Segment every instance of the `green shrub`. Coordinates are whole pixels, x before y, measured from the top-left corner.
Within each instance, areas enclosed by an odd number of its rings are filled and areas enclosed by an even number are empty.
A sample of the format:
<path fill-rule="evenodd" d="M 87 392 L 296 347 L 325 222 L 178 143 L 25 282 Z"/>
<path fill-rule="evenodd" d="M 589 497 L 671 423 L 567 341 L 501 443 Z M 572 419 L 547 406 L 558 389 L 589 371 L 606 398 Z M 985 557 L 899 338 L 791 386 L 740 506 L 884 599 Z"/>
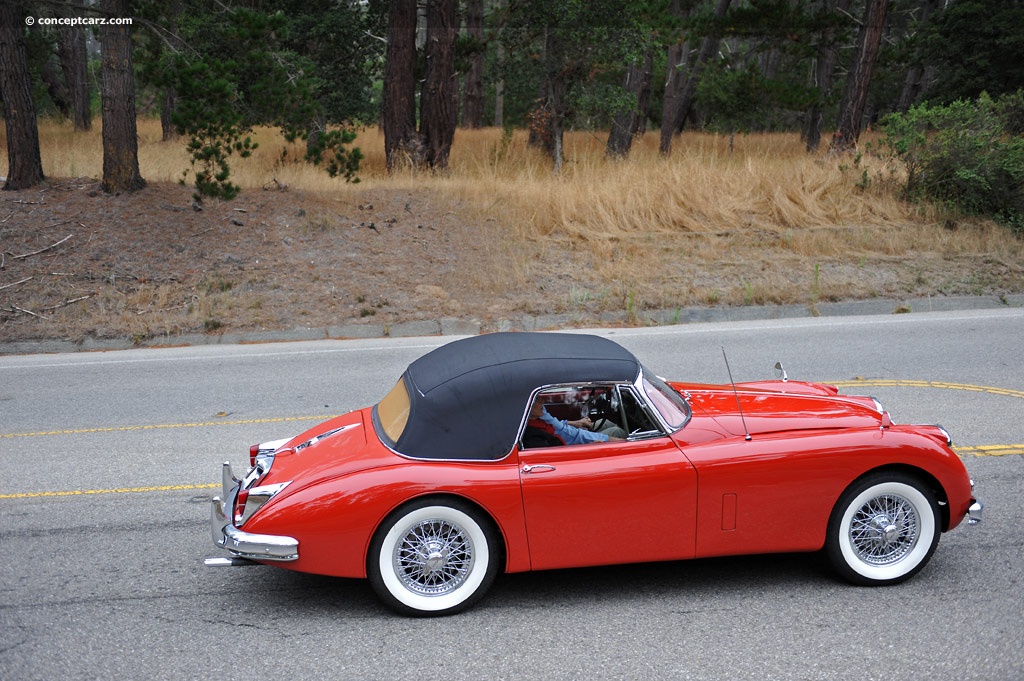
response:
<path fill-rule="evenodd" d="M 903 162 L 907 171 L 905 191 L 908 198 L 932 200 L 968 214 L 991 217 L 1024 236 L 1024 94 L 1019 92 L 993 100 L 984 94 L 976 101 L 957 101 L 945 106 L 919 105 L 902 114 L 892 114 L 884 120 L 882 144 Z"/>

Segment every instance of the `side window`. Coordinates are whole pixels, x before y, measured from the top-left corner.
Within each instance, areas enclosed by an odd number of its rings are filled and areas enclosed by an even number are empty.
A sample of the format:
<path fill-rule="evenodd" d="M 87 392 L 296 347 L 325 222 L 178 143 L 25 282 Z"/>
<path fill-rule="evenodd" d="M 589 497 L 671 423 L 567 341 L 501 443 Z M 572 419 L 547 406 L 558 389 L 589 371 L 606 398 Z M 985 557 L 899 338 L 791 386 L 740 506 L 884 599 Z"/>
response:
<path fill-rule="evenodd" d="M 657 421 L 649 411 L 645 402 L 639 398 L 632 388 L 620 387 L 619 392 L 620 396 L 623 425 L 631 439 L 641 439 L 663 435 L 662 429 L 658 426 Z"/>
<path fill-rule="evenodd" d="M 616 385 L 607 384 L 579 384 L 549 388 L 538 393 L 531 404 L 529 414 L 522 435 L 521 442 L 523 449 L 557 446 L 602 443 L 626 439 L 628 433 L 622 426 L 624 414 Z"/>

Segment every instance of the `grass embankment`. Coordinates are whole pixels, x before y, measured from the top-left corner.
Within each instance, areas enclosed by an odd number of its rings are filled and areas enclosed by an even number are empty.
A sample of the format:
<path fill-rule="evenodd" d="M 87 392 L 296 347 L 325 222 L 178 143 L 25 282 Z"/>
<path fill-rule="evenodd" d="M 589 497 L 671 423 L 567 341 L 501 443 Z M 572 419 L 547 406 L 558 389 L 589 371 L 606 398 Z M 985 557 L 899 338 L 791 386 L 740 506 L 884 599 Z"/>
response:
<path fill-rule="evenodd" d="M 362 193 L 425 191 L 456 206 L 462 220 L 480 224 L 481 237 L 497 242 L 491 261 L 475 265 L 471 285 L 496 296 L 511 288 L 527 288 L 547 275 L 528 256 L 539 243 L 563 251 L 570 262 L 597 275 L 584 284 L 569 286 L 557 308 L 569 310 L 586 305 L 596 311 L 727 304 L 804 303 L 877 296 L 971 294 L 1020 289 L 1024 245 L 1006 230 L 986 221 L 957 219 L 930 207 L 909 204 L 899 199 L 900 171 L 880 158 L 808 154 L 795 134 L 763 134 L 737 137 L 733 151 L 724 137 L 689 132 L 676 140 L 671 158 L 658 155 L 656 131 L 638 139 L 628 160 L 614 161 L 604 158 L 604 135 L 576 131 L 566 136 L 567 162 L 561 175 L 553 176 L 549 159 L 526 145 L 525 131 L 508 136 L 496 129 L 457 132 L 448 173 L 384 172 L 383 135 L 373 128 L 362 131 L 356 143 L 365 155 L 359 184 L 348 185 L 296 160 L 302 148 L 285 144 L 273 130 L 257 130 L 258 149 L 250 159 L 232 161 L 232 180 L 247 190 L 281 186 L 356 200 Z M 102 163 L 99 126 L 88 134 L 76 134 L 66 125 L 43 121 L 40 129 L 45 171 L 49 177 L 99 177 Z M 182 142 L 161 142 L 158 121 L 141 120 L 139 129 L 141 174 L 150 182 L 177 182 L 188 163 Z"/>

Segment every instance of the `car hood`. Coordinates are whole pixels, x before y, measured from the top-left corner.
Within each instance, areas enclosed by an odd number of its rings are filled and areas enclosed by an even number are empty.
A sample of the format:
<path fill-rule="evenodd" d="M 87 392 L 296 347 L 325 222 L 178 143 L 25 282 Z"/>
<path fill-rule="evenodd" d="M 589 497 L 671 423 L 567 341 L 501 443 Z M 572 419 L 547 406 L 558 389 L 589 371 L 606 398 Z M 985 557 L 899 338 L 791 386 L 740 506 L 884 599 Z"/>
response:
<path fill-rule="evenodd" d="M 305 487 L 308 483 L 351 473 L 356 471 L 395 463 L 397 456 L 380 445 L 369 424 L 369 411 L 364 409 L 339 416 L 322 423 L 290 440 L 276 451 L 273 466 L 262 484 L 290 481 L 289 494 Z"/>
<path fill-rule="evenodd" d="M 850 396 L 839 396 L 833 387 L 814 384 L 788 382 L 780 384 L 785 388 L 774 389 L 763 384 L 737 384 L 735 391 L 731 386 L 694 386 L 686 390 L 696 420 L 711 418 L 731 435 L 742 435 L 746 432 L 753 435 L 788 431 L 880 427 L 885 416 L 877 402 L 870 397 Z"/>

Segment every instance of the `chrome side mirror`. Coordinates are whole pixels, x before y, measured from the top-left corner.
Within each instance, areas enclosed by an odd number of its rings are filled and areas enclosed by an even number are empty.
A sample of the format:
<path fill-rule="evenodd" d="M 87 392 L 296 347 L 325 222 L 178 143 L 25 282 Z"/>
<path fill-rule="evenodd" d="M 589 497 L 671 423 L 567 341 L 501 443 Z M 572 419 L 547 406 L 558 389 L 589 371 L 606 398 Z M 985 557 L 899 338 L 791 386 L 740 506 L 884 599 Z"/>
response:
<path fill-rule="evenodd" d="M 776 362 L 774 366 L 776 378 L 780 378 L 784 382 L 788 382 L 788 376 L 781 362 Z"/>

